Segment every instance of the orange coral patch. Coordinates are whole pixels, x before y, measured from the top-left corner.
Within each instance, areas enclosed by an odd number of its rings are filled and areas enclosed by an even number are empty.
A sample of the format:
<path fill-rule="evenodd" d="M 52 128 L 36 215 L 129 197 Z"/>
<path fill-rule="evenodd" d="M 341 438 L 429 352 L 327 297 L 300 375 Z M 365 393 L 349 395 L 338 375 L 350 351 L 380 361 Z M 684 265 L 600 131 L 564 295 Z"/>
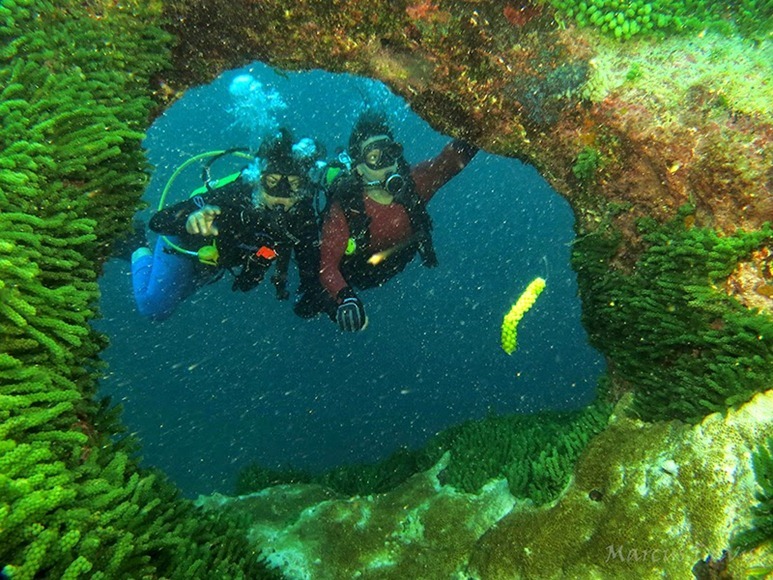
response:
<path fill-rule="evenodd" d="M 523 26 L 540 14 L 541 10 L 539 8 L 527 3 L 519 7 L 517 7 L 511 4 L 507 4 L 503 9 L 503 14 L 510 24 L 514 26 L 521 27 Z"/>

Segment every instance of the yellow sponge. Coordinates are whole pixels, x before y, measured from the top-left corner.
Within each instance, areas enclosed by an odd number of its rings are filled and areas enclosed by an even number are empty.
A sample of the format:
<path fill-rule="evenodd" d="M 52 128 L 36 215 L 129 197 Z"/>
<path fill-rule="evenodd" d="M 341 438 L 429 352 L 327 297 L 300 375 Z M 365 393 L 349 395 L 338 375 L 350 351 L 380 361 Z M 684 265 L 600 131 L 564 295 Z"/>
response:
<path fill-rule="evenodd" d="M 546 283 L 543 278 L 538 277 L 530 283 L 503 319 L 501 330 L 501 344 L 504 351 L 508 354 L 512 354 L 516 348 L 516 331 L 518 323 L 524 315 L 533 305 L 538 297 L 545 288 Z"/>

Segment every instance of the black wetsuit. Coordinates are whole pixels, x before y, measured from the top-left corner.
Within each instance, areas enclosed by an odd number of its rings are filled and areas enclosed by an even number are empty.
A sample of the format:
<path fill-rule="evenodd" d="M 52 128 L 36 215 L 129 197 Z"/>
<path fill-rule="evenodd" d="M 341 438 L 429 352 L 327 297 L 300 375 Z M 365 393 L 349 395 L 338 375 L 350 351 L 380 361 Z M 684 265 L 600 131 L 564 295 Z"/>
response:
<path fill-rule="evenodd" d="M 205 244 L 215 242 L 219 255 L 217 266 L 200 265 L 211 270 L 214 280 L 226 269 L 235 275 L 232 290 L 247 291 L 259 284 L 273 263 L 278 264 L 271 279 L 276 288 L 278 298 L 283 299 L 289 297 L 286 287 L 287 270 L 293 252 L 299 270 L 300 280 L 299 292 L 308 298 L 322 293 L 319 281 L 319 238 L 316 216 L 310 196 L 304 197 L 286 212 L 282 207 L 271 209 L 253 204 L 253 187 L 240 177 L 234 181 L 210 192 L 163 209 L 154 215 L 149 225 L 152 230 L 160 234 L 177 236 L 186 249 L 197 250 Z M 213 224 L 218 228 L 218 236 L 205 238 L 187 233 L 185 227 L 188 216 L 205 205 L 217 206 L 222 211 Z"/>

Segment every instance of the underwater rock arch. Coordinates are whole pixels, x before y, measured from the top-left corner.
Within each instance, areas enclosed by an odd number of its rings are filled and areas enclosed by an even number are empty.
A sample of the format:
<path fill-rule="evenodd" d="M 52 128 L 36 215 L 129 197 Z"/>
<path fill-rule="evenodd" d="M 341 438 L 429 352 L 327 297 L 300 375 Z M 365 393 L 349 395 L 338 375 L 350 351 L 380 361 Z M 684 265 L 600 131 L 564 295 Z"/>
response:
<path fill-rule="evenodd" d="M 489 151 L 529 161 L 572 204 L 578 220 L 576 263 L 590 338 L 611 363 L 609 397 L 618 401 L 619 429 L 648 430 L 667 440 L 663 419 L 722 422 L 721 412 L 749 401 L 770 409 L 760 393 L 771 389 L 773 264 L 770 253 L 772 126 L 769 39 L 739 18 L 729 37 L 715 14 L 693 23 L 679 14 L 651 14 L 653 4 L 638 3 L 632 13 L 614 9 L 609 2 L 500 2 L 446 0 L 393 3 L 241 1 L 96 2 L 9 0 L 2 4 L 0 29 L 3 121 L 0 175 L 0 284 L 2 327 L 0 362 L 0 566 L 11 576 L 168 575 L 209 571 L 224 577 L 258 577 L 254 555 L 234 528 L 213 514 L 203 522 L 158 475 L 138 470 L 129 440 L 110 440 L 119 429 L 114 416 L 94 402 L 98 353 L 104 342 L 88 325 L 95 312 L 97 273 L 114 240 L 127 230 L 147 177 L 139 143 L 150 118 L 188 87 L 255 59 L 286 69 L 318 67 L 370 76 L 385 81 L 439 131 L 470 140 Z M 487 539 L 474 559 L 479 570 L 502 567 L 490 561 L 503 546 L 519 545 L 515 535 Z M 752 487 L 737 495 L 735 526 L 749 515 Z M 760 426 L 744 431 L 744 450 L 772 434 Z M 699 539 L 674 566 L 684 574 Z M 711 533 L 710 549 L 715 553 L 730 536 Z M 770 13 L 757 14 L 758 27 L 769 30 Z M 701 513 L 697 521 L 705 526 L 720 525 Z M 595 449 L 615 449 L 606 438 Z M 630 457 L 609 455 L 623 466 Z"/>
<path fill-rule="evenodd" d="M 773 159 L 770 76 L 773 53 L 768 37 L 771 16 L 765 7 L 753 18 L 697 11 L 686 21 L 683 12 L 640 2 L 615 12 L 614 2 L 431 2 L 315 3 L 245 2 L 169 2 L 165 9 L 176 44 L 168 83 L 181 88 L 210 79 L 224 70 L 256 58 L 283 69 L 321 68 L 380 78 L 411 104 L 412 108 L 441 132 L 471 141 L 490 152 L 521 159 L 535 166 L 556 191 L 568 199 L 576 215 L 575 267 L 579 274 L 585 321 L 593 344 L 609 359 L 613 392 L 635 391 L 641 417 L 695 419 L 751 397 L 773 378 L 765 368 L 770 358 L 770 344 L 751 328 L 768 325 L 773 303 L 769 221 L 773 219 Z M 737 354 L 754 375 L 729 377 L 710 357 Z M 730 319 L 718 320 L 715 315 L 729 295 L 733 297 Z M 650 366 L 676 367 L 653 381 L 646 377 Z M 674 404 L 669 402 L 674 382 L 687 384 Z M 709 376 L 710 385 L 680 378 L 698 373 Z M 747 331 L 748 340 L 728 338 Z M 676 308 L 688 318 L 670 316 Z M 729 329 L 715 337 L 717 325 Z"/>
<path fill-rule="evenodd" d="M 740 226 L 754 229 L 771 217 L 770 189 L 771 90 L 768 83 L 770 47 L 766 43 L 705 30 L 697 37 L 651 35 L 625 44 L 590 27 L 579 28 L 546 2 L 501 3 L 497 2 L 373 2 L 366 5 L 344 2 L 243 2 L 168 2 L 165 8 L 171 31 L 179 40 L 173 50 L 174 69 L 168 80 L 173 87 L 182 88 L 211 80 L 219 73 L 257 59 L 287 70 L 317 68 L 379 78 L 409 102 L 412 108 L 442 133 L 469 139 L 491 152 L 522 159 L 536 166 L 553 187 L 572 202 L 578 213 L 581 234 L 594 230 L 595 217 L 583 210 L 591 198 L 634 207 L 614 217 L 615 223 L 628 224 L 641 215 L 669 218 L 681 204 L 694 200 L 700 220 L 725 231 Z M 764 39 L 766 21 L 763 17 L 758 24 Z"/>

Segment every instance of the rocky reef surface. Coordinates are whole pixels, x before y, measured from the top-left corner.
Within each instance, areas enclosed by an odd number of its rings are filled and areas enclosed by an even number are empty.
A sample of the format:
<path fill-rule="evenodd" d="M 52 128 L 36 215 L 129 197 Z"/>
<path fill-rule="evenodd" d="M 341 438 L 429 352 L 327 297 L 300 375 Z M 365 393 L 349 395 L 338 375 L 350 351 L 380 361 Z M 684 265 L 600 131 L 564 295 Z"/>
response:
<path fill-rule="evenodd" d="M 650 424 L 627 416 L 626 401 L 619 403 L 607 429 L 591 442 L 576 465 L 574 477 L 558 499 L 542 507 L 512 496 L 504 479 L 491 480 L 478 494 L 464 493 L 440 483 L 438 476 L 446 468 L 448 457 L 388 493 L 343 498 L 320 486 L 302 484 L 277 486 L 242 497 L 211 496 L 198 501 L 205 509 L 239 514 L 249 519 L 249 538 L 270 562 L 290 578 L 470 578 L 493 579 L 526 578 L 690 578 L 693 566 L 708 556 L 719 559 L 733 537 L 747 524 L 757 488 L 751 458 L 759 438 L 773 436 L 773 391 L 768 391 L 728 414 L 711 414 L 696 426 L 673 422 Z M 745 571 L 763 560 L 762 550 L 730 560 L 728 573 L 743 577 Z"/>

